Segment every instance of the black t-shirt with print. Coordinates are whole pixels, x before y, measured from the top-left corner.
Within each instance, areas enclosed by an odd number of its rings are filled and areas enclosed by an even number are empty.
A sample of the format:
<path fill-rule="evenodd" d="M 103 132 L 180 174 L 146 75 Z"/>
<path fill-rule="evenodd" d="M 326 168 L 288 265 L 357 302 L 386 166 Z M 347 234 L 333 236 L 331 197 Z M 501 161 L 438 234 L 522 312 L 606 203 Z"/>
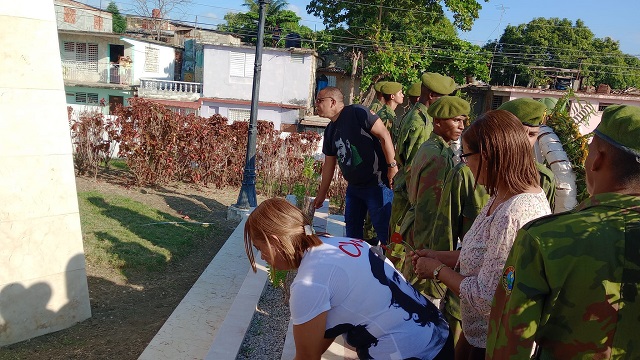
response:
<path fill-rule="evenodd" d="M 370 131 L 374 123 L 380 118 L 364 106 L 356 104 L 344 107 L 336 121 L 328 124 L 324 132 L 323 153 L 329 156 L 336 156 L 338 164 L 346 181 L 351 185 L 360 186 L 371 186 L 383 183 L 388 186 L 387 171 L 387 165 L 380 141 Z"/>

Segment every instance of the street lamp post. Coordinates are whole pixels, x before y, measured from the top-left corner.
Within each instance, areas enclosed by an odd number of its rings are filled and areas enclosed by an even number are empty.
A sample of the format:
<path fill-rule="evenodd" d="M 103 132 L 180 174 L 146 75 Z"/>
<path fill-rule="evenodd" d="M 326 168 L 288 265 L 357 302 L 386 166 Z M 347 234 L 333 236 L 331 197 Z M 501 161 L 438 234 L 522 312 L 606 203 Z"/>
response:
<path fill-rule="evenodd" d="M 259 18 L 258 31 L 254 67 L 254 71 L 252 95 L 246 155 L 242 186 L 235 207 L 241 209 L 247 209 L 257 206 L 257 199 L 255 185 L 256 174 L 255 167 L 256 146 L 257 132 L 257 118 L 259 99 L 260 77 L 261 73 L 263 44 L 265 21 L 265 6 L 272 0 L 259 0 Z"/>

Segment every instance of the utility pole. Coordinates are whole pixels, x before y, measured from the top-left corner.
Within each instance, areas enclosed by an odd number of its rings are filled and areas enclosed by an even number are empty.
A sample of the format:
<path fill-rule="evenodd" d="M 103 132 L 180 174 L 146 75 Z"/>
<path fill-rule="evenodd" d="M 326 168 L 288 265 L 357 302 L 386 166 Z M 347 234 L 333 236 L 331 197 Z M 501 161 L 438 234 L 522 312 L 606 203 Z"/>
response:
<path fill-rule="evenodd" d="M 242 186 L 239 194 L 237 203 L 233 206 L 240 209 L 247 209 L 257 206 L 257 198 L 255 186 L 256 181 L 255 162 L 257 138 L 257 118 L 259 99 L 260 80 L 265 22 L 265 6 L 272 0 L 259 0 L 259 14 L 258 35 L 255 55 L 253 85 L 247 145 L 245 164 Z"/>
<path fill-rule="evenodd" d="M 501 12 L 500 18 L 498 24 L 495 29 L 494 29 L 490 35 L 491 36 L 495 30 L 499 28 L 506 10 L 510 8 L 506 7 L 502 4 L 496 6 Z M 491 59 L 489 73 L 489 78 L 491 78 L 492 69 L 494 60 L 495 54 L 497 50 L 497 47 L 499 43 L 499 39 L 495 44 Z"/>

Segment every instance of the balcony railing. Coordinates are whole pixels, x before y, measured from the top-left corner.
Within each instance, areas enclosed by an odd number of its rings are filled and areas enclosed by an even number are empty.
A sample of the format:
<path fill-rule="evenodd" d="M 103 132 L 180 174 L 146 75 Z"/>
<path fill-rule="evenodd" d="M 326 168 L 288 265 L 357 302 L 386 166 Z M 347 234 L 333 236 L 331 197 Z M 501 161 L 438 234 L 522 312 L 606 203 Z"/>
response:
<path fill-rule="evenodd" d="M 131 85 L 133 77 L 133 69 L 129 67 L 120 66 L 120 64 L 105 62 L 78 61 L 68 60 L 62 60 L 63 79 L 66 81 L 75 81 L 85 83 L 101 83 L 110 84 Z"/>
<path fill-rule="evenodd" d="M 202 87 L 201 83 L 175 81 L 163 80 L 158 79 L 140 78 L 140 86 L 138 90 L 138 95 L 141 97 L 172 100 L 185 101 L 193 101 L 197 100 L 201 97 Z"/>

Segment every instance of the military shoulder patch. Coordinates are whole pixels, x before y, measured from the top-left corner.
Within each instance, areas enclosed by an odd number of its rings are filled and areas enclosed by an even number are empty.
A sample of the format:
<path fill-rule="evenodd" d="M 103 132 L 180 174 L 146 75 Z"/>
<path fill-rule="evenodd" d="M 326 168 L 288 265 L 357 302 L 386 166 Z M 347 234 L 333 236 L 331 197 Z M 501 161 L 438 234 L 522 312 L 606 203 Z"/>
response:
<path fill-rule="evenodd" d="M 515 280 L 515 269 L 513 266 L 509 266 L 504 269 L 504 271 L 502 277 L 502 284 L 504 288 L 507 295 L 511 295 L 510 294 L 513 288 Z"/>

